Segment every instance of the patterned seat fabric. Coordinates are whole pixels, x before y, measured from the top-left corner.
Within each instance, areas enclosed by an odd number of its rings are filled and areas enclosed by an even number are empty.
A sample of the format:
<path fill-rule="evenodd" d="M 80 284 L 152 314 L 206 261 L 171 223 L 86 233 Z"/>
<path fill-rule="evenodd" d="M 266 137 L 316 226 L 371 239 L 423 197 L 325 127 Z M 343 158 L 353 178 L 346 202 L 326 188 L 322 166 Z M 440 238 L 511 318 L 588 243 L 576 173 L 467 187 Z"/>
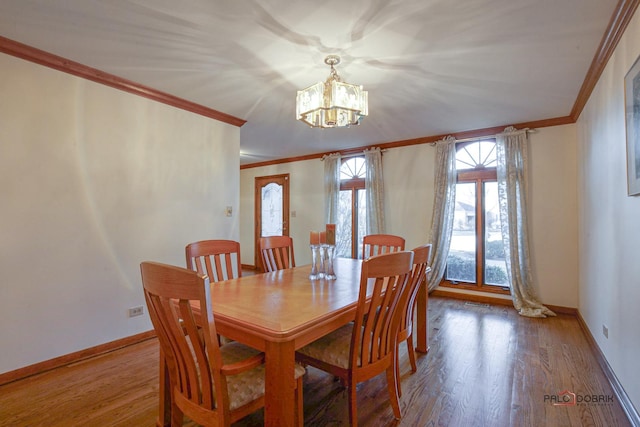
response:
<path fill-rule="evenodd" d="M 232 375 L 227 377 L 227 382 L 229 397 L 229 409 L 233 410 L 261 397 L 265 392 L 265 365 L 263 364 L 255 368 L 237 375 Z M 256 355 L 260 354 L 260 352 L 252 348 L 237 342 L 233 341 L 220 347 L 222 359 L 225 365 L 248 359 Z M 305 368 L 298 364 L 295 366 L 295 378 L 297 379 L 305 374 Z"/>

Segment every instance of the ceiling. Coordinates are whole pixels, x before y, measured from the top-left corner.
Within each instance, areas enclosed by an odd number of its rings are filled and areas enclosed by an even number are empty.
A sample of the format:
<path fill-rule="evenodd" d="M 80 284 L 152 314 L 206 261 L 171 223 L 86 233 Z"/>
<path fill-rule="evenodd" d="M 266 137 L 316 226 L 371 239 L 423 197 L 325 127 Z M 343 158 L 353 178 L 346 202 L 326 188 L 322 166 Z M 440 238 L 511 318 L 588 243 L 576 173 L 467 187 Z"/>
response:
<path fill-rule="evenodd" d="M 324 0 L 320 1 L 296 0 L 193 0 L 186 2 L 167 0 L 1 0 L 0 5 L 0 35 L 7 38 L 247 121 L 240 129 L 241 164 L 252 163 L 485 128 L 569 116 L 618 0 Z M 313 129 L 295 120 L 295 91 L 327 78 L 330 68 L 323 63 L 327 54 L 338 54 L 343 61 L 335 68 L 345 82 L 363 85 L 369 93 L 369 115 L 360 126 L 344 129 Z"/>

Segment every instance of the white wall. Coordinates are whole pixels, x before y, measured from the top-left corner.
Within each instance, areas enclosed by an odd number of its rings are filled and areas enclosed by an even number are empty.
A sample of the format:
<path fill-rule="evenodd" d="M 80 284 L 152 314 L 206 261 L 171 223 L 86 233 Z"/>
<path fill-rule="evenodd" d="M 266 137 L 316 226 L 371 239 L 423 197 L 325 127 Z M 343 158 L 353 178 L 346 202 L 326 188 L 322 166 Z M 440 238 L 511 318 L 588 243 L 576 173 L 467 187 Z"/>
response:
<path fill-rule="evenodd" d="M 576 176 L 576 143 L 575 124 L 542 129 L 531 135 L 530 152 L 530 227 L 535 286 L 541 300 L 547 304 L 577 308 L 577 227 Z M 386 227 L 387 232 L 405 237 L 407 249 L 428 242 L 433 205 L 435 147 L 427 144 L 388 149 L 383 155 Z M 291 173 L 291 210 L 297 210 L 297 218 L 291 218 L 291 235 L 296 246 L 296 259 L 298 264 L 311 262 L 307 247 L 309 231 L 323 227 L 324 200 L 323 195 L 323 164 L 319 159 L 263 167 L 243 169 L 241 173 L 241 239 L 243 263 L 249 264 L 253 258 L 253 211 L 254 177 L 286 173 Z"/>
<path fill-rule="evenodd" d="M 144 304 L 139 268 L 140 261 L 151 260 L 184 266 L 184 245 L 212 236 L 239 239 L 238 217 L 226 218 L 223 209 L 229 204 L 237 213 L 239 205 L 239 128 L 139 97 L 0 53 L 0 340 L 2 344 L 0 372 L 5 372 L 152 329 L 148 315 L 127 318 L 127 308 Z"/>
<path fill-rule="evenodd" d="M 579 263 L 580 267 L 579 310 L 611 367 L 636 408 L 640 410 L 640 370 L 637 363 L 637 356 L 640 352 L 640 312 L 638 305 L 640 298 L 640 196 L 627 197 L 624 95 L 624 77 L 640 53 L 640 15 L 637 11 L 610 60 L 578 121 L 578 146 L 579 182 L 578 191 L 579 213 Z M 608 340 L 602 333 L 602 325 L 609 327 Z"/>

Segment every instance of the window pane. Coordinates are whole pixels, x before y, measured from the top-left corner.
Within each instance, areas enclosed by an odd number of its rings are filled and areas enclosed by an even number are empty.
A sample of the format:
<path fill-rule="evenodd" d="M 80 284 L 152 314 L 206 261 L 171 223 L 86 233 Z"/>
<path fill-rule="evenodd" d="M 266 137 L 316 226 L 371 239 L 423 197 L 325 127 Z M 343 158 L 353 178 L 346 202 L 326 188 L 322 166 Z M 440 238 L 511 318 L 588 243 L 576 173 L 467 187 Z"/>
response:
<path fill-rule="evenodd" d="M 262 208 L 261 217 L 262 230 L 261 231 L 261 236 L 281 236 L 283 233 L 283 214 L 282 210 L 283 202 L 283 187 L 275 183 L 270 183 L 262 188 L 261 201 Z"/>
<path fill-rule="evenodd" d="M 351 258 L 352 238 L 352 190 L 345 190 L 340 192 L 338 204 L 338 221 L 336 233 L 336 256 Z"/>
<path fill-rule="evenodd" d="M 456 185 L 456 206 L 451 244 L 447 262 L 446 279 L 453 281 L 461 282 L 476 283 L 476 187 L 475 183 L 460 183 Z"/>
<path fill-rule="evenodd" d="M 363 238 L 366 233 L 366 190 L 360 188 L 357 192 L 358 213 L 357 240 L 357 258 L 361 260 L 363 255 L 362 250 Z"/>
<path fill-rule="evenodd" d="M 363 178 L 366 176 L 365 159 L 362 157 L 355 157 L 345 161 L 342 165 L 340 169 L 340 180 L 349 180 L 355 178 Z"/>
<path fill-rule="evenodd" d="M 484 167 L 484 168 L 496 166 L 496 145 L 494 141 L 487 140 L 470 143 L 458 149 L 456 153 L 456 168 L 459 170 L 464 170 Z"/>
<path fill-rule="evenodd" d="M 497 182 L 484 182 L 484 204 L 485 226 L 485 260 L 484 264 L 485 268 L 484 275 L 486 284 L 496 285 L 508 287 L 509 285 L 507 278 L 505 256 L 501 233 L 501 227 L 498 203 Z"/>

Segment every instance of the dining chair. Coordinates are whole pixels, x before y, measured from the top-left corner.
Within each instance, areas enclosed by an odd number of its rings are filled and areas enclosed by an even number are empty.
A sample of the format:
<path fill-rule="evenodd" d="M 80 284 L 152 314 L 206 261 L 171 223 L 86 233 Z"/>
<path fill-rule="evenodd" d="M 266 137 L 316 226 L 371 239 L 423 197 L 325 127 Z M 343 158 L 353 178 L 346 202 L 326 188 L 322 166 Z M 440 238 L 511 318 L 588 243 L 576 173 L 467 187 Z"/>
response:
<path fill-rule="evenodd" d="M 171 392 L 171 426 L 182 426 L 184 414 L 202 426 L 227 426 L 264 406 L 265 380 L 264 354 L 238 342 L 232 342 L 222 346 L 218 345 L 208 277 L 188 269 L 152 262 L 144 262 L 140 265 L 146 303 L 169 373 Z M 304 367 L 296 366 L 296 415 L 298 424 L 302 426 L 302 377 L 305 371 Z"/>
<path fill-rule="evenodd" d="M 242 273 L 240 253 L 240 242 L 229 240 L 204 240 L 191 243 L 186 246 L 185 251 L 187 268 L 194 270 L 201 274 L 206 274 L 209 278 L 210 282 L 216 282 L 241 277 Z"/>
<path fill-rule="evenodd" d="M 293 239 L 288 236 L 269 236 L 259 238 L 259 245 L 264 271 L 270 272 L 295 267 L 295 263 L 293 243 Z"/>
<path fill-rule="evenodd" d="M 402 342 L 406 342 L 408 354 L 412 372 L 416 372 L 417 368 L 414 344 L 413 339 L 413 322 L 417 295 L 420 287 L 426 281 L 426 275 L 429 270 L 428 263 L 432 245 L 430 244 L 424 244 L 412 250 L 414 254 L 412 271 L 407 290 L 403 295 L 399 308 L 401 316 L 399 329 L 397 339 L 397 345 L 395 359 L 395 363 L 398 395 L 401 396 L 400 376 L 399 365 L 399 347 Z"/>
<path fill-rule="evenodd" d="M 240 252 L 240 246 L 239 242 L 230 240 L 204 240 L 188 244 L 185 248 L 186 264 L 188 268 L 208 276 L 210 282 L 218 282 L 243 276 L 242 275 Z M 219 344 L 225 344 L 231 341 L 228 337 L 218 336 Z"/>
<path fill-rule="evenodd" d="M 355 321 L 344 326 L 299 349 L 296 354 L 296 360 L 304 365 L 309 365 L 325 371 L 339 378 L 346 385 L 349 395 L 349 421 L 352 426 L 357 426 L 357 400 L 356 385 L 385 372 L 391 405 L 396 419 L 400 419 L 401 414 L 395 376 L 396 372 L 394 364 L 397 345 L 397 334 L 400 318 L 398 308 L 412 271 L 413 252 L 403 251 L 368 258 L 362 264 Z"/>
<path fill-rule="evenodd" d="M 386 253 L 396 252 L 405 250 L 405 239 L 399 236 L 387 234 L 371 234 L 363 237 L 363 259 L 369 258 L 369 257 Z"/>

